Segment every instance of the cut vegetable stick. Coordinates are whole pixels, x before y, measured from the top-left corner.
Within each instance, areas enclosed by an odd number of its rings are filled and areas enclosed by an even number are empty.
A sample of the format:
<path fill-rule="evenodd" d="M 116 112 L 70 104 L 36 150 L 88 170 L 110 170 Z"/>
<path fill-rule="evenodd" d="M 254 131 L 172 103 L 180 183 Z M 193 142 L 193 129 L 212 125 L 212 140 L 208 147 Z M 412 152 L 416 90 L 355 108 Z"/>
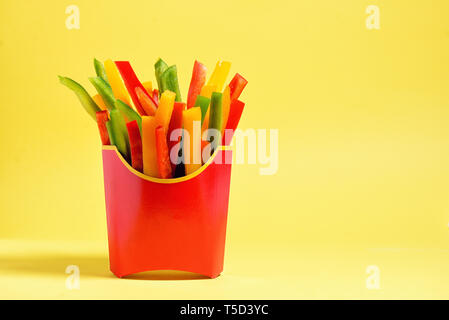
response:
<path fill-rule="evenodd" d="M 132 167 L 141 173 L 143 171 L 143 167 L 142 146 L 142 141 L 139 126 L 136 120 L 129 122 L 126 124 L 129 138 L 131 157 Z"/>
<path fill-rule="evenodd" d="M 107 110 L 107 106 L 105 104 L 103 100 L 99 94 L 95 94 L 97 95 L 92 96 L 92 98 L 102 111 L 103 110 Z"/>
<path fill-rule="evenodd" d="M 144 93 L 148 96 L 148 98 L 152 100 L 151 96 L 149 94 L 145 89 L 137 77 L 129 62 L 127 61 L 116 61 L 115 63 L 122 77 L 127 89 L 136 108 L 140 115 L 146 115 L 145 111 L 142 106 L 138 98 L 135 90 L 137 87 L 141 88 Z"/>
<path fill-rule="evenodd" d="M 210 102 L 210 99 L 202 96 L 200 95 L 198 95 L 195 103 L 194 106 L 197 107 L 199 106 L 201 108 L 202 116 L 201 120 L 203 124 L 203 122 L 208 110 Z"/>
<path fill-rule="evenodd" d="M 183 113 L 187 104 L 179 102 L 175 102 L 167 134 L 167 142 L 168 146 L 169 154 L 171 153 L 173 148 L 177 147 L 177 151 L 173 151 L 178 153 L 179 155 L 179 141 L 182 140 L 180 136 L 178 140 L 172 141 L 170 138 L 173 131 L 177 129 L 182 129 L 182 125 Z M 175 172 L 177 164 L 172 162 L 171 161 L 172 171 Z"/>
<path fill-rule="evenodd" d="M 108 86 L 110 86 L 104 66 L 102 62 L 94 58 L 94 66 L 96 73 L 97 76 L 103 79 Z"/>
<path fill-rule="evenodd" d="M 212 94 L 210 106 L 210 112 L 209 125 L 208 129 L 214 129 L 221 133 L 222 129 L 222 118 L 223 114 L 222 107 L 223 98 L 223 94 L 218 92 L 213 92 Z M 218 146 L 216 141 L 214 146 Z M 208 139 L 208 142 L 213 142 Z"/>
<path fill-rule="evenodd" d="M 217 86 L 215 85 L 206 85 L 202 88 L 200 96 L 201 95 L 202 96 L 210 99 L 213 92 L 217 92 Z M 202 117 L 202 131 L 204 131 L 208 129 L 209 123 L 209 109 L 208 109 L 204 117 L 203 119 Z"/>
<path fill-rule="evenodd" d="M 231 101 L 238 99 L 246 85 L 247 85 L 248 81 L 239 74 L 237 72 L 229 84 L 231 96 Z"/>
<path fill-rule="evenodd" d="M 182 101 L 179 86 L 178 78 L 177 73 L 177 68 L 175 64 L 164 71 L 160 78 L 161 86 L 161 95 L 166 91 L 168 90 L 173 92 L 177 95 L 176 96 L 175 100 L 179 102 Z"/>
<path fill-rule="evenodd" d="M 151 116 L 142 116 L 142 138 L 143 160 L 143 172 L 147 175 L 153 177 L 159 177 L 156 149 L 156 140 L 155 133 L 157 126 L 155 117 Z"/>
<path fill-rule="evenodd" d="M 144 88 L 149 95 L 151 95 L 153 90 L 152 86 L 152 82 L 150 81 L 145 81 L 147 82 L 142 82 L 142 84 Z"/>
<path fill-rule="evenodd" d="M 159 93 L 158 89 L 153 89 L 152 94 L 153 99 L 157 106 L 159 105 Z"/>
<path fill-rule="evenodd" d="M 142 116 L 142 134 L 143 156 L 143 166 L 144 174 L 154 177 L 159 177 L 156 149 L 156 139 L 155 132 L 157 127 L 161 125 L 164 129 L 164 132 L 167 132 L 174 104 L 175 92 L 167 91 L 162 94 L 160 103 L 155 116 Z"/>
<path fill-rule="evenodd" d="M 140 103 L 146 114 L 147 115 L 154 116 L 156 112 L 157 107 L 152 99 L 150 99 L 148 95 L 139 87 L 136 87 L 135 89 L 137 97 Z"/>
<path fill-rule="evenodd" d="M 142 120 L 140 115 L 133 109 L 122 101 L 121 100 L 116 100 L 115 105 L 115 106 L 122 114 L 125 118 L 127 123 L 131 121 L 136 120 L 137 124 L 141 132 L 142 128 Z"/>
<path fill-rule="evenodd" d="M 175 99 L 176 94 L 173 92 L 168 90 L 164 92 L 163 92 L 161 96 L 160 102 L 156 112 L 155 118 L 158 126 L 160 125 L 164 127 L 164 131 L 167 133 L 171 117 L 173 110 Z"/>
<path fill-rule="evenodd" d="M 210 142 L 210 156 L 216 150 L 221 142 L 222 120 L 222 115 L 223 111 L 222 110 L 223 94 L 218 92 L 213 92 L 212 94 L 210 106 L 209 111 L 210 109 L 210 114 L 208 128 L 206 132 L 206 141 Z M 210 158 L 204 158 L 203 156 L 203 161 L 205 162 Z M 202 155 L 204 151 L 202 148 Z"/>
<path fill-rule="evenodd" d="M 117 147 L 118 151 L 122 154 L 124 158 L 128 161 L 130 160 L 130 151 L 128 135 L 125 122 L 123 117 L 121 113 L 118 109 L 115 108 L 109 111 L 112 132 L 110 132 L 110 139 L 113 144 Z"/>
<path fill-rule="evenodd" d="M 209 127 L 210 110 L 210 107 L 209 107 L 202 122 L 202 132 L 206 131 Z"/>
<path fill-rule="evenodd" d="M 168 69 L 168 65 L 161 59 L 159 58 L 157 62 L 156 62 L 154 66 L 155 70 L 155 74 L 158 86 L 158 89 L 159 95 L 162 94 L 162 90 L 161 77 L 164 72 Z"/>
<path fill-rule="evenodd" d="M 76 95 L 84 108 L 92 118 L 96 121 L 96 112 L 101 110 L 95 102 L 83 87 L 78 83 L 70 78 L 58 76 L 61 84 L 65 85 L 67 87 L 73 91 Z"/>
<path fill-rule="evenodd" d="M 246 104 L 239 100 L 235 100 L 231 102 L 231 105 L 228 120 L 226 126 L 225 134 L 223 138 L 223 144 L 226 145 L 230 145 L 234 132 L 237 128 L 239 122 L 245 105 Z M 229 129 L 233 131 L 231 133 L 227 133 L 228 128 Z"/>
<path fill-rule="evenodd" d="M 110 145 L 115 145 L 113 130 L 112 123 L 110 120 L 106 122 L 105 125 L 107 129 L 109 138 L 110 140 Z"/>
<path fill-rule="evenodd" d="M 115 106 L 115 98 L 114 96 L 111 88 L 102 78 L 98 77 L 90 77 L 89 80 L 95 88 L 102 98 L 108 109 L 109 110 L 113 109 Z"/>
<path fill-rule="evenodd" d="M 157 160 L 159 177 L 165 179 L 172 177 L 172 169 L 170 161 L 168 148 L 166 136 L 166 133 L 163 126 L 158 126 L 156 129 L 156 144 Z"/>
<path fill-rule="evenodd" d="M 183 126 L 186 133 L 188 133 L 188 137 L 184 137 L 184 151 L 185 169 L 186 175 L 192 173 L 201 167 L 202 163 L 201 158 L 201 129 L 200 131 L 199 126 L 201 119 L 201 110 L 199 107 L 195 107 L 183 111 Z M 194 130 L 195 125 L 197 125 L 199 129 Z M 187 143 L 187 138 L 189 138 Z"/>
<path fill-rule="evenodd" d="M 230 94 L 230 88 L 228 85 L 223 92 L 222 103 L 222 124 L 221 135 L 223 136 L 225 128 L 227 123 L 230 110 L 231 99 Z"/>
<path fill-rule="evenodd" d="M 105 71 L 110 85 L 112 89 L 114 95 L 116 99 L 120 99 L 128 105 L 133 106 L 131 103 L 131 99 L 129 94 L 119 72 L 114 62 L 110 58 L 104 62 Z"/>
<path fill-rule="evenodd" d="M 218 61 L 214 70 L 207 84 L 208 85 L 216 85 L 217 87 L 217 91 L 222 91 L 222 89 L 225 83 L 227 77 L 229 73 L 231 67 L 231 63 L 226 61 Z"/>
<path fill-rule="evenodd" d="M 217 92 L 217 86 L 215 85 L 204 85 L 201 90 L 200 95 L 207 98 L 210 98 L 212 94 L 212 92 Z"/>
<path fill-rule="evenodd" d="M 146 93 L 145 89 L 138 79 L 133 69 L 128 61 L 115 61 L 115 64 L 121 76 L 129 94 L 138 113 L 143 116 L 147 115 L 140 102 L 137 96 L 136 92 L 136 88 L 139 87 Z"/>
<path fill-rule="evenodd" d="M 110 141 L 109 136 L 107 129 L 106 124 L 109 120 L 108 110 L 104 110 L 96 112 L 96 116 L 97 122 L 98 127 L 102 143 L 102 145 L 110 145 Z"/>
<path fill-rule="evenodd" d="M 197 96 L 201 93 L 201 90 L 204 85 L 206 81 L 207 68 L 201 63 L 197 61 L 195 61 L 192 73 L 192 76 L 189 88 L 187 102 L 187 107 L 188 109 L 194 107 L 197 100 Z"/>

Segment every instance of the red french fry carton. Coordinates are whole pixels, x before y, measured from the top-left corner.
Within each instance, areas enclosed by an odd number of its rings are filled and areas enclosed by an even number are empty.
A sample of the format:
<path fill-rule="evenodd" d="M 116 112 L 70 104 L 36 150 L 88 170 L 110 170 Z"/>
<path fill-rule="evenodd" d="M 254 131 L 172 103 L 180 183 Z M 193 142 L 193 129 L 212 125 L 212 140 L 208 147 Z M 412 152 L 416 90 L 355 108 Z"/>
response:
<path fill-rule="evenodd" d="M 223 267 L 232 157 L 232 150 L 223 146 L 218 149 L 207 163 L 195 172 L 185 177 L 170 179 L 160 179 L 147 176 L 133 169 L 123 158 L 114 146 L 104 146 L 102 151 L 108 236 L 110 269 L 118 278 L 135 273 L 153 270 L 175 270 L 192 272 L 215 278 L 222 272 Z"/>

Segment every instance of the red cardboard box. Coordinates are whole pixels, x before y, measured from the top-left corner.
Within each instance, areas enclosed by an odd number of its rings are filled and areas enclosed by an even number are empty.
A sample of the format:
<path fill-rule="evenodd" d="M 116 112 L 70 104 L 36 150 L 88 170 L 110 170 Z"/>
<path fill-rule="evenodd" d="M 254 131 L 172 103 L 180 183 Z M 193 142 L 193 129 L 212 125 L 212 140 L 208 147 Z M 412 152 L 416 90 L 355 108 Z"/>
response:
<path fill-rule="evenodd" d="M 223 270 L 224 253 L 230 185 L 232 150 L 224 146 L 220 147 L 206 164 L 195 172 L 185 177 L 170 179 L 160 179 L 147 176 L 133 169 L 122 157 L 114 146 L 104 146 L 102 150 L 110 265 L 111 272 L 118 277 L 140 272 L 154 270 L 178 270 L 198 273 L 215 279 Z"/>

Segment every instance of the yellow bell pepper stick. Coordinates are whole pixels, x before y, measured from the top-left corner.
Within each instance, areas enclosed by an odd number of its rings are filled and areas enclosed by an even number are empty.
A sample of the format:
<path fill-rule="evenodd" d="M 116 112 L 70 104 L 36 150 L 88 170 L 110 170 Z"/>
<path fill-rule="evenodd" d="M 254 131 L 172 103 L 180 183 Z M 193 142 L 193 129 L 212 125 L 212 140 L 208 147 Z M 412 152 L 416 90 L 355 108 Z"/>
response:
<path fill-rule="evenodd" d="M 154 116 L 142 116 L 142 139 L 143 173 L 154 178 L 159 176 L 158 170 L 155 133 L 157 126 L 156 120 Z"/>
<path fill-rule="evenodd" d="M 97 95 L 92 96 L 92 98 L 95 102 L 100 108 L 102 110 L 108 110 L 107 107 L 102 98 L 99 94 L 95 94 Z"/>
<path fill-rule="evenodd" d="M 163 126 L 166 133 L 168 132 L 168 129 L 171 117 L 173 111 L 174 103 L 176 95 L 175 93 L 168 90 L 167 90 L 162 93 L 160 100 L 159 105 L 156 111 L 155 117 L 157 125 L 158 126 Z"/>
<path fill-rule="evenodd" d="M 184 141 L 184 153 L 185 169 L 186 175 L 192 173 L 201 167 L 202 163 L 201 158 L 201 130 L 199 129 L 201 124 L 201 107 L 194 107 L 183 111 L 183 125 L 185 133 L 188 133 L 189 138 L 188 142 Z M 196 125 L 198 129 L 194 129 Z"/>
<path fill-rule="evenodd" d="M 203 86 L 201 90 L 200 95 L 210 99 L 212 94 L 212 92 L 217 92 L 217 85 L 213 84 L 215 85 L 207 85 Z M 208 108 L 205 116 L 203 121 L 202 130 L 203 132 L 208 129 L 209 125 L 209 108 Z"/>
<path fill-rule="evenodd" d="M 225 130 L 229 115 L 230 109 L 231 100 L 230 97 L 230 87 L 228 86 L 227 85 L 223 92 L 222 101 L 222 128 L 221 133 L 222 137 L 224 134 L 224 130 Z"/>
<path fill-rule="evenodd" d="M 105 70 L 115 98 L 120 100 L 133 107 L 130 96 L 127 90 L 119 72 L 114 62 L 110 58 L 104 62 Z"/>
<path fill-rule="evenodd" d="M 200 94 L 202 96 L 210 99 L 212 94 L 212 92 L 217 92 L 217 86 L 215 85 L 206 85 L 202 87 Z"/>
<path fill-rule="evenodd" d="M 222 92 L 221 91 L 225 83 L 227 77 L 229 73 L 231 67 L 231 63 L 226 61 L 218 61 L 214 70 L 207 84 L 208 85 L 216 85 L 217 87 L 218 92 Z"/>
<path fill-rule="evenodd" d="M 150 81 L 146 81 L 148 82 L 143 82 L 142 84 L 145 89 L 150 96 L 152 96 L 152 82 Z"/>

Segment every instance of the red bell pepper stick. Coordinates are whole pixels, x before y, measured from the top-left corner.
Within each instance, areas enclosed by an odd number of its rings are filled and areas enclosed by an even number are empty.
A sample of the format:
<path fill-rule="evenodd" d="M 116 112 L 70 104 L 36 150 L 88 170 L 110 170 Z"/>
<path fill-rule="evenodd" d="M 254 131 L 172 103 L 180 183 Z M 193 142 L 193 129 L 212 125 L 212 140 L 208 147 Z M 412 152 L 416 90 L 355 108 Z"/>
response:
<path fill-rule="evenodd" d="M 159 175 L 159 177 L 164 179 L 172 177 L 172 169 L 169 154 L 165 130 L 163 126 L 158 126 L 156 129 L 156 144 L 157 160 Z"/>
<path fill-rule="evenodd" d="M 109 121 L 109 117 L 107 109 L 102 111 L 100 111 L 96 112 L 96 118 L 101 138 L 102 144 L 105 145 L 110 145 L 110 141 L 109 136 L 106 125 L 106 122 Z"/>
<path fill-rule="evenodd" d="M 159 105 L 159 90 L 157 89 L 153 89 L 152 93 L 152 97 L 157 106 Z"/>
<path fill-rule="evenodd" d="M 129 139 L 130 146 L 131 156 L 132 167 L 140 172 L 143 172 L 143 164 L 142 145 L 142 141 L 140 131 L 138 124 L 136 120 L 126 123 Z"/>
<path fill-rule="evenodd" d="M 193 69 L 192 76 L 189 88 L 187 102 L 187 109 L 194 107 L 194 105 L 196 101 L 197 96 L 200 94 L 201 90 L 204 85 L 206 81 L 206 76 L 207 70 L 205 66 L 201 63 L 197 61 L 195 61 Z"/>
<path fill-rule="evenodd" d="M 157 107 L 154 103 L 152 99 L 139 87 L 136 87 L 135 90 L 137 97 L 138 98 L 140 103 L 146 114 L 147 115 L 154 116 L 156 112 Z"/>
<path fill-rule="evenodd" d="M 156 105 L 154 101 L 145 89 L 144 87 L 138 79 L 133 69 L 128 61 L 114 61 L 120 73 L 130 95 L 135 106 L 138 112 L 142 115 L 147 115 L 140 102 L 136 93 L 136 88 L 138 87 L 142 89 L 144 93 L 148 96 L 149 99 L 153 100 L 152 102 Z"/>
<path fill-rule="evenodd" d="M 248 81 L 239 74 L 237 72 L 229 84 L 230 90 L 231 101 L 236 100 L 237 100 L 245 87 L 247 85 Z"/>
<path fill-rule="evenodd" d="M 179 137 L 178 141 L 171 141 L 170 136 L 173 131 L 177 129 L 182 129 L 182 114 L 184 109 L 185 111 L 186 103 L 176 102 L 175 101 L 168 130 L 167 141 L 169 153 L 171 153 L 173 147 L 174 147 L 179 143 L 180 137 Z M 176 168 L 176 164 L 172 163 L 171 164 L 173 173 L 174 172 Z M 179 150 L 175 151 L 178 152 Z"/>
<path fill-rule="evenodd" d="M 229 115 L 228 120 L 226 125 L 226 129 L 230 129 L 233 130 L 231 135 L 225 129 L 225 131 L 222 142 L 223 145 L 228 145 L 231 143 L 234 132 L 235 131 L 237 127 L 243 111 L 245 104 L 239 100 L 233 100 L 231 103 Z"/>

